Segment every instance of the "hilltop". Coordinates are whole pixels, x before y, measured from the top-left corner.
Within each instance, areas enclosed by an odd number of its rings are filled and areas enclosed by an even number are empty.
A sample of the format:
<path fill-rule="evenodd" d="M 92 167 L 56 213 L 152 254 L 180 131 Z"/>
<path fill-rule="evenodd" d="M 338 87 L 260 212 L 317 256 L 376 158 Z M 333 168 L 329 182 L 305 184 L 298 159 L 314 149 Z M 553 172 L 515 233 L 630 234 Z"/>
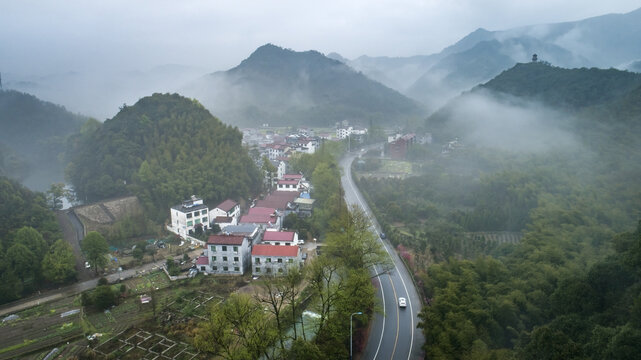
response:
<path fill-rule="evenodd" d="M 409 118 L 420 117 L 424 112 L 416 102 L 354 70 L 341 62 L 327 57 L 316 51 L 298 52 L 268 44 L 257 49 L 237 66 L 229 70 L 210 74 L 187 86 L 183 92 L 200 100 L 203 104 L 227 123 L 250 125 L 266 123 L 277 125 L 296 125 L 331 126 L 336 122 L 347 119 L 363 125 L 375 124 L 390 124 Z"/>
<path fill-rule="evenodd" d="M 209 201 L 219 201 L 229 198 L 245 197 L 256 191 L 260 185 L 258 171 L 241 144 L 242 135 L 238 129 L 223 124 L 198 102 L 175 94 L 154 94 L 140 100 L 132 106 L 124 106 L 117 115 L 102 124 L 95 122 L 95 128 L 77 136 L 73 139 L 70 151 L 71 155 L 67 173 L 80 199 L 92 201 L 130 194 L 137 195 L 145 208 L 153 218 L 164 219 L 168 208 L 192 194 L 197 194 Z"/>
<path fill-rule="evenodd" d="M 641 74 L 613 69 L 582 68 L 578 69 L 567 69 L 538 62 L 518 64 L 500 74 L 491 80 L 455 98 L 428 118 L 425 126 L 436 133 L 443 139 L 469 136 L 472 129 L 484 126 L 490 127 L 500 121 L 504 125 L 517 124 L 524 119 L 541 124 L 548 128 L 563 128 L 574 133 L 596 133 L 608 129 L 620 128 L 625 123 L 629 131 L 640 124 L 637 120 L 641 115 L 639 100 L 641 96 Z"/>

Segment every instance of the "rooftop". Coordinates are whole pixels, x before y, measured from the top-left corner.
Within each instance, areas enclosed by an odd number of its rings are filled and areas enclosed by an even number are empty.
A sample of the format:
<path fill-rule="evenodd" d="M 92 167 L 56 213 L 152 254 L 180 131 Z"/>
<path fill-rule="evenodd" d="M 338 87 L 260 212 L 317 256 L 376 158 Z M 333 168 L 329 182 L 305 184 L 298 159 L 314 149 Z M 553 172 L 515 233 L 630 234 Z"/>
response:
<path fill-rule="evenodd" d="M 286 185 L 296 185 L 300 182 L 297 180 L 278 180 L 278 184 L 281 185 L 281 184 Z"/>
<path fill-rule="evenodd" d="M 214 223 L 218 224 L 225 223 L 230 223 L 234 220 L 233 219 L 232 217 L 221 216 L 218 216 L 214 218 Z"/>
<path fill-rule="evenodd" d="M 298 256 L 300 250 L 298 246 L 283 246 L 264 244 L 258 244 L 253 246 L 252 252 L 252 256 L 269 256 L 290 257 L 294 257 Z"/>
<path fill-rule="evenodd" d="M 226 212 L 228 212 L 238 205 L 238 203 L 230 199 L 227 199 L 215 207 L 222 210 Z"/>
<path fill-rule="evenodd" d="M 245 238 L 244 236 L 234 235 L 227 235 L 223 234 L 221 235 L 211 235 L 208 239 L 207 244 L 222 245 L 242 245 L 242 243 Z"/>
<path fill-rule="evenodd" d="M 223 228 L 223 232 L 228 234 L 235 235 L 241 235 L 250 236 L 254 234 L 258 229 L 258 226 L 257 226 L 253 224 L 240 224 L 238 225 L 229 225 Z"/>
<path fill-rule="evenodd" d="M 209 263 L 208 257 L 206 256 L 200 256 L 197 260 L 196 264 L 199 265 L 208 265 Z"/>
<path fill-rule="evenodd" d="M 294 239 L 295 234 L 294 232 L 284 231 L 266 231 L 263 236 L 263 241 L 293 241 Z"/>
<path fill-rule="evenodd" d="M 257 207 L 259 206 L 251 208 L 248 210 L 248 215 L 270 215 L 275 213 L 276 209 L 275 208 L 267 207 Z"/>
<path fill-rule="evenodd" d="M 272 224 L 276 222 L 276 218 L 275 217 L 270 215 L 271 214 L 247 214 L 249 215 L 245 215 L 241 216 L 239 223 L 248 224 L 263 224 L 272 223 Z"/>

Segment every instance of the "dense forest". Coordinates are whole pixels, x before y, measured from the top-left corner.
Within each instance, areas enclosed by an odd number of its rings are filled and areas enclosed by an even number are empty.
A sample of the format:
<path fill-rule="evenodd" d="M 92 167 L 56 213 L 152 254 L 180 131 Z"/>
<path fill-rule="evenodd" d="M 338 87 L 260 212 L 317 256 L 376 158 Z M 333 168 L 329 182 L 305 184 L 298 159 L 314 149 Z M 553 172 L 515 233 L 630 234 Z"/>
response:
<path fill-rule="evenodd" d="M 128 194 L 137 195 L 151 218 L 161 221 L 166 218 L 169 207 L 179 203 L 194 193 L 207 201 L 215 202 L 230 198 L 238 199 L 245 198 L 259 190 L 260 180 L 257 168 L 241 145 L 242 134 L 235 128 L 224 125 L 195 100 L 188 99 L 176 94 L 156 94 L 141 99 L 133 106 L 123 106 L 117 116 L 102 123 L 87 123 L 80 133 L 71 139 L 68 151 L 71 159 L 66 172 L 80 200 L 93 201 Z"/>
<path fill-rule="evenodd" d="M 66 138 L 71 134 L 77 131 L 88 118 L 68 112 L 64 107 L 40 100 L 32 95 L 10 90 L 0 90 L 0 157 L 0 172 L 17 180 L 26 181 L 28 185 L 43 191 L 52 183 L 59 182 L 63 179 L 64 166 L 62 162 Z"/>
<path fill-rule="evenodd" d="M 43 194 L 31 191 L 13 180 L 0 176 L 0 303 L 6 302 L 17 299 L 44 286 L 62 283 L 75 277 L 75 259 L 70 245 L 63 241 L 54 213 L 50 209 Z"/>
<path fill-rule="evenodd" d="M 636 139 L 640 136 L 637 74 L 607 70 L 565 70 L 542 64 L 529 64 L 515 67 L 520 72 L 528 67 L 535 74 L 547 68 L 550 74 L 540 74 L 543 82 L 566 78 L 570 85 L 563 89 L 564 82 L 556 83 L 554 98 L 546 100 L 536 88 L 546 89 L 525 72 L 517 93 L 500 93 L 486 89 L 494 98 L 510 96 L 512 105 L 531 101 L 542 102 L 567 116 L 557 118 L 564 130 L 573 132 L 571 145 L 542 148 L 536 151 L 486 147 L 461 139 L 464 146 L 443 153 L 438 144 L 424 149 L 422 159 L 413 163 L 415 175 L 402 180 L 362 178 L 360 184 L 375 208 L 389 237 L 413 271 L 425 297 L 425 305 L 421 315 L 427 357 L 435 359 L 569 359 L 636 358 L 641 349 L 638 310 L 641 285 L 636 257 L 641 241 L 637 224 L 641 216 L 641 187 L 639 183 L 641 147 Z M 609 92 L 617 94 L 600 103 L 591 102 L 592 85 L 610 83 Z M 453 119 L 454 112 L 440 119 L 439 129 L 455 134 L 467 119 Z M 568 80 L 579 73 L 584 85 L 579 86 Z M 514 74 L 500 75 L 488 84 Z"/>

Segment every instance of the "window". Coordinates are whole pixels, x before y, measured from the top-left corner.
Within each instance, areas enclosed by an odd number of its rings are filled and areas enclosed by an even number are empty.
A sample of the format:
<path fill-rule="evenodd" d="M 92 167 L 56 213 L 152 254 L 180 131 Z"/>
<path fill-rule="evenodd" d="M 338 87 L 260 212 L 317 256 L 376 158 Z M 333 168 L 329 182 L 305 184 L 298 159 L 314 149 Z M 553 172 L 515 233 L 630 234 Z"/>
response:
<path fill-rule="evenodd" d="M 211 259 L 212 262 L 214 262 L 218 259 L 217 258 L 216 256 L 212 256 Z"/>
<path fill-rule="evenodd" d="M 233 249 L 234 252 L 238 252 L 238 246 L 234 246 Z"/>
<path fill-rule="evenodd" d="M 271 258 L 266 258 L 266 262 L 269 263 L 271 263 Z"/>
<path fill-rule="evenodd" d="M 223 261 L 228 261 L 228 257 L 227 256 L 223 256 Z"/>
<path fill-rule="evenodd" d="M 192 213 L 188 213 L 187 215 L 186 213 L 186 218 L 188 219 L 192 218 L 193 214 L 192 216 Z"/>
<path fill-rule="evenodd" d="M 266 273 L 271 273 L 271 268 L 266 268 Z"/>
<path fill-rule="evenodd" d="M 210 248 L 210 249 L 212 252 L 216 252 L 216 248 L 218 248 L 214 245 L 213 244 Z"/>
<path fill-rule="evenodd" d="M 281 258 L 277 259 L 278 264 L 279 263 L 282 263 L 284 261 L 282 260 L 284 259 Z"/>
<path fill-rule="evenodd" d="M 212 266 L 212 270 L 215 271 L 219 270 L 218 269 L 217 266 Z"/>
<path fill-rule="evenodd" d="M 276 243 L 274 244 L 278 246 L 282 244 L 280 242 L 276 242 Z"/>
<path fill-rule="evenodd" d="M 193 221 L 187 221 L 187 226 L 192 226 L 193 225 Z"/>
<path fill-rule="evenodd" d="M 239 257 L 234 257 L 234 262 L 238 262 L 239 261 Z"/>
<path fill-rule="evenodd" d="M 227 246 L 222 246 L 222 251 L 227 251 Z"/>
<path fill-rule="evenodd" d="M 289 258 L 291 259 L 288 259 L 288 263 L 293 263 L 293 259 Z"/>
<path fill-rule="evenodd" d="M 206 219 L 205 217 L 201 219 L 202 221 L 202 223 L 207 223 L 207 217 Z"/>
<path fill-rule="evenodd" d="M 205 266 L 201 266 L 201 271 L 205 271 Z"/>
<path fill-rule="evenodd" d="M 282 273 L 283 271 L 282 267 L 281 269 L 280 267 L 278 270 L 279 273 Z"/>
<path fill-rule="evenodd" d="M 193 214 L 194 218 L 195 216 L 199 216 L 200 212 L 199 214 L 199 211 L 195 211 Z"/>
<path fill-rule="evenodd" d="M 256 264 L 260 264 L 261 262 L 260 263 L 260 258 L 255 258 L 255 262 Z"/>
<path fill-rule="evenodd" d="M 223 269 L 223 271 L 228 271 L 228 267 L 226 266 L 224 266 Z"/>
<path fill-rule="evenodd" d="M 201 220 L 199 219 L 195 219 L 195 223 L 198 224 L 202 223 L 201 222 Z"/>
<path fill-rule="evenodd" d="M 259 267 L 255 267 L 255 273 L 260 273 L 261 272 L 261 268 Z"/>
<path fill-rule="evenodd" d="M 203 215 L 207 214 L 208 210 L 209 209 L 203 209 L 201 212 L 202 216 Z"/>
<path fill-rule="evenodd" d="M 239 271 L 240 271 L 239 267 L 234 267 L 234 271 L 238 272 Z"/>

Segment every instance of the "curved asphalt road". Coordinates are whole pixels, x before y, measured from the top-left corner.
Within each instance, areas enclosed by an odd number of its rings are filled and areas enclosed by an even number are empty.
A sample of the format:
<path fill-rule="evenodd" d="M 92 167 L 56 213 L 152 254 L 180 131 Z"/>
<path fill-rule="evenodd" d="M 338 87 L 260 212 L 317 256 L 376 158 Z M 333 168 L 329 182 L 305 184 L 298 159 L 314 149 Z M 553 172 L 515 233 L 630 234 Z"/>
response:
<path fill-rule="evenodd" d="M 379 284 L 377 293 L 383 313 L 375 313 L 366 347 L 361 355 L 361 359 L 414 359 L 423 358 L 422 347 L 424 340 L 422 333 L 417 327 L 418 321 L 418 314 L 421 309 L 420 299 L 408 272 L 391 245 L 378 237 L 394 263 L 391 271 L 377 276 L 374 280 Z M 380 227 L 358 189 L 353 182 L 351 176 L 351 164 L 359 153 L 350 153 L 341 159 L 340 164 L 344 171 L 341 177 L 341 182 L 345 192 L 345 199 L 348 204 L 356 204 L 364 210 L 373 224 L 372 230 L 380 234 Z M 407 301 L 407 308 L 398 308 L 398 297 L 405 297 Z M 383 270 L 378 268 L 371 270 L 379 275 Z"/>

